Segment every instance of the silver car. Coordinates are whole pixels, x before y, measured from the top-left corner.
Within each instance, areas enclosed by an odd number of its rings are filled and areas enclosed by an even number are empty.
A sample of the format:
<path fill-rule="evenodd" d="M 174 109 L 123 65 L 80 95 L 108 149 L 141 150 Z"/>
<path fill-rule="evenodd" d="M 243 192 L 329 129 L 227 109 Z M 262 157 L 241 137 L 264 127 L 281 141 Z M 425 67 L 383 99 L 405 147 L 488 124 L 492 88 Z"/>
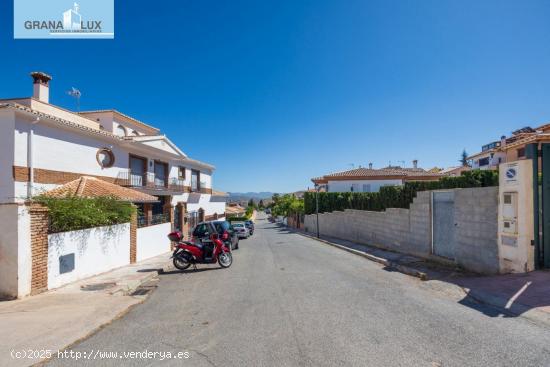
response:
<path fill-rule="evenodd" d="M 250 232 L 248 228 L 246 228 L 246 226 L 244 222 L 232 222 L 231 224 L 233 227 L 235 232 L 239 238 L 247 238 L 250 236 Z"/>

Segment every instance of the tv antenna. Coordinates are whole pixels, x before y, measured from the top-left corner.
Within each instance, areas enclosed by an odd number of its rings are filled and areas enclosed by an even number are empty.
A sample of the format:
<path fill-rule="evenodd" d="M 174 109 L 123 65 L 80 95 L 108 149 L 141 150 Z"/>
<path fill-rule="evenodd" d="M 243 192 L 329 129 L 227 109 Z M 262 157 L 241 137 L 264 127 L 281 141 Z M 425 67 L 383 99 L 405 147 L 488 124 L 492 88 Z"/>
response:
<path fill-rule="evenodd" d="M 77 112 L 80 112 L 80 102 L 81 92 L 77 89 L 74 87 L 72 87 L 70 91 L 69 91 L 66 93 L 75 99 L 77 107 Z"/>

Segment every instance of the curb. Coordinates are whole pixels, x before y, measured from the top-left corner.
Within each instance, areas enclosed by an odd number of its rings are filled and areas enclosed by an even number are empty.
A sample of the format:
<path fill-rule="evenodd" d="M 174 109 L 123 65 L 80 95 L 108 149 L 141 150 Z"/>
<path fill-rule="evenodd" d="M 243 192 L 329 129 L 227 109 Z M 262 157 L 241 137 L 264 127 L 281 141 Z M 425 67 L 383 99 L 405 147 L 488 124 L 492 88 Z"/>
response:
<path fill-rule="evenodd" d="M 423 281 L 429 280 L 427 274 L 416 269 L 379 257 L 357 250 L 322 239 L 297 231 L 293 231 L 293 232 L 308 238 L 313 239 L 328 245 L 354 254 L 365 258 L 374 262 L 376 262 L 405 274 L 416 277 Z"/>
<path fill-rule="evenodd" d="M 466 295 L 478 302 L 496 308 L 506 315 L 514 317 L 522 317 L 534 323 L 541 323 L 550 326 L 550 313 L 538 310 L 531 306 L 527 306 L 519 303 L 514 303 L 508 308 L 501 306 L 507 304 L 508 300 L 491 294 L 465 288 L 459 286 Z M 292 232 L 323 243 L 368 259 L 399 271 L 405 274 L 417 277 L 423 281 L 428 280 L 427 274 L 412 268 L 369 254 L 356 250 L 322 239 L 291 229 Z"/>
<path fill-rule="evenodd" d="M 496 308 L 509 316 L 525 318 L 535 323 L 542 323 L 550 327 L 550 313 L 538 310 L 531 306 L 527 306 L 519 303 L 514 303 L 508 308 L 503 307 L 502 305 L 506 305 L 508 301 L 507 299 L 492 295 L 488 293 L 473 290 L 461 287 L 465 294 L 480 303 L 488 305 Z"/>

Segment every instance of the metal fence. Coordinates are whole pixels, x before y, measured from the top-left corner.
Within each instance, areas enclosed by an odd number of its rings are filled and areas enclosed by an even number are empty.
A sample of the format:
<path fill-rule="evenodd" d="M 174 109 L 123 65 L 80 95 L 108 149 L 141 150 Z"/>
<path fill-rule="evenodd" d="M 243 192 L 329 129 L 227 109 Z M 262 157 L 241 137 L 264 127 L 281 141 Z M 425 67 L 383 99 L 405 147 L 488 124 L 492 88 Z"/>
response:
<path fill-rule="evenodd" d="M 144 227 L 170 222 L 170 219 L 169 214 L 154 214 L 156 215 L 152 215 L 150 224 L 149 222 L 148 224 L 147 217 L 143 215 L 138 216 L 137 220 L 137 224 L 138 228 Z"/>

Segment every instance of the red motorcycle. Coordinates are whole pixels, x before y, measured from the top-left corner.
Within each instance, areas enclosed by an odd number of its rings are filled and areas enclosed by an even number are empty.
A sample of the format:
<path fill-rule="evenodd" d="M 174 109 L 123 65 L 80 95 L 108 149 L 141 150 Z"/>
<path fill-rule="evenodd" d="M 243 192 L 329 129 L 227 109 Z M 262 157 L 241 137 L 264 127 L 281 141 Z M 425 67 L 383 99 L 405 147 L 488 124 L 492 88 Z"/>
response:
<path fill-rule="evenodd" d="M 168 235 L 169 240 L 177 244 L 172 256 L 174 266 L 180 270 L 185 270 L 192 265 L 196 268 L 196 264 L 212 264 L 218 262 L 222 268 L 227 268 L 231 266 L 232 262 L 232 255 L 230 249 L 226 247 L 222 239 L 216 234 L 211 234 L 208 241 L 199 241 L 195 243 L 183 240 L 181 232 L 173 232 Z"/>

